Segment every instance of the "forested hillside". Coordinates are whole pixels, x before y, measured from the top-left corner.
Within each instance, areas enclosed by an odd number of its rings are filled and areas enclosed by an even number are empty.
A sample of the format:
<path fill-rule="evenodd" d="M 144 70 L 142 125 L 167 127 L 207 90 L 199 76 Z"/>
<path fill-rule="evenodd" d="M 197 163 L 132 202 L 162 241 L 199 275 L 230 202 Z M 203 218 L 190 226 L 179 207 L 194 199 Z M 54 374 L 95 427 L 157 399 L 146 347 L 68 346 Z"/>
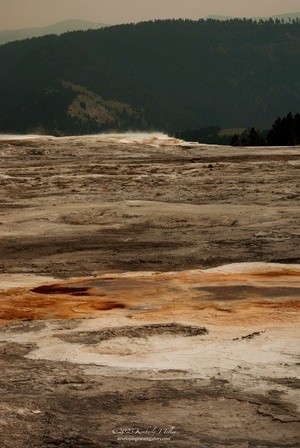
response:
<path fill-rule="evenodd" d="M 300 24 L 296 22 L 284 24 L 279 21 L 255 22 L 251 20 L 208 21 L 171 20 L 116 26 L 102 29 L 67 33 L 60 36 L 48 36 L 7 44 L 0 47 L 0 132 L 47 132 L 59 134 L 93 132 L 123 129 L 157 129 L 172 132 L 188 128 L 199 128 L 215 124 L 223 128 L 270 127 L 276 118 L 290 111 L 295 114 L 300 108 Z"/>

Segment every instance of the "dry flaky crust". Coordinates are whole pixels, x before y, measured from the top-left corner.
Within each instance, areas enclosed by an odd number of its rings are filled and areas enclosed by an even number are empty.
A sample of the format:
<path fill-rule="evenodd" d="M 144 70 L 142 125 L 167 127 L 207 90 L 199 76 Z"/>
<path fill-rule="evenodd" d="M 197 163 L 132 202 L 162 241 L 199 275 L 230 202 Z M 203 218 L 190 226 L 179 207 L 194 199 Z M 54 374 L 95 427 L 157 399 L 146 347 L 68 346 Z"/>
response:
<path fill-rule="evenodd" d="M 299 446 L 299 379 L 299 226 L 299 148 L 233 148 L 192 145 L 155 134 L 150 136 L 144 135 L 77 137 L 58 139 L 47 137 L 2 137 L 0 147 L 0 197 L 2 209 L 0 220 L 0 390 L 0 442 L 6 448 L 94 448 L 164 446 L 187 448 L 295 448 Z M 149 442 L 142 438 L 150 432 L 155 435 L 164 431 L 171 439 Z M 131 436 L 134 429 L 142 434 L 141 441 L 119 435 Z"/>

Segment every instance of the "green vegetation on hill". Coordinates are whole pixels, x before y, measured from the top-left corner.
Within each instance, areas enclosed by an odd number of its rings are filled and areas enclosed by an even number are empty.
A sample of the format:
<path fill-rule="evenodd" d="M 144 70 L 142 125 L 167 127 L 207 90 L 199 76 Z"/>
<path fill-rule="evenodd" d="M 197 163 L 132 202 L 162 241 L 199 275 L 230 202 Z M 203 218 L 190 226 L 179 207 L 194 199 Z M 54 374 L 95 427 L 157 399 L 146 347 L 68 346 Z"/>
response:
<path fill-rule="evenodd" d="M 251 20 L 233 20 L 222 22 L 214 20 L 169 20 L 117 26 L 96 30 L 72 32 L 59 36 L 48 36 L 7 44 L 0 47 L 0 132 L 33 132 L 37 130 L 58 134 L 80 133 L 132 129 L 157 129 L 172 133 L 179 129 L 208 127 L 212 123 L 218 123 L 221 128 L 247 128 L 249 124 L 259 128 L 270 127 L 275 118 L 291 110 L 293 114 L 298 111 L 300 96 L 300 23 L 284 24 L 272 21 L 257 23 Z"/>
<path fill-rule="evenodd" d="M 191 142 L 198 142 L 200 143 L 224 145 L 230 144 L 232 136 L 236 133 L 230 134 L 232 133 L 228 130 L 229 133 L 224 132 L 220 127 L 221 126 L 213 125 L 202 128 L 198 129 L 187 129 L 183 131 L 178 133 L 174 133 L 173 136 L 180 139 Z"/>
<path fill-rule="evenodd" d="M 270 130 L 260 131 L 254 128 L 250 128 L 239 135 L 235 134 L 231 140 L 231 145 L 236 146 L 291 146 L 300 145 L 300 114 L 298 113 L 294 115 L 292 113 L 288 113 L 286 117 L 276 119 Z"/>
<path fill-rule="evenodd" d="M 290 112 L 286 117 L 277 119 L 273 124 L 271 129 L 267 130 L 259 130 L 253 127 L 245 129 L 222 129 L 218 126 L 213 126 L 197 129 L 188 129 L 179 133 L 174 133 L 174 137 L 188 141 L 198 142 L 200 143 L 239 146 L 291 146 L 300 145 L 300 114 L 298 113 L 294 115 Z"/>

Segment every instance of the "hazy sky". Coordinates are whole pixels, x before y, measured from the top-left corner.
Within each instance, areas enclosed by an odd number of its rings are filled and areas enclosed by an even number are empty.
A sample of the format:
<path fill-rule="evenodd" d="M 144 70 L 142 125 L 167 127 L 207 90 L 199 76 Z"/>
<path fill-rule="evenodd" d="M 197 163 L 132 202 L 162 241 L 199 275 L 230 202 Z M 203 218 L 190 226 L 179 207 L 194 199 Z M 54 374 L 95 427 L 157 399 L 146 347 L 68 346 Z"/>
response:
<path fill-rule="evenodd" d="M 68 19 L 79 19 L 111 24 L 127 22 L 133 22 L 158 18 L 179 18 L 179 17 L 196 19 L 210 15 L 217 14 L 235 16 L 266 16 L 300 11 L 300 0 L 0 0 L 0 29 L 7 29 L 42 26 Z"/>

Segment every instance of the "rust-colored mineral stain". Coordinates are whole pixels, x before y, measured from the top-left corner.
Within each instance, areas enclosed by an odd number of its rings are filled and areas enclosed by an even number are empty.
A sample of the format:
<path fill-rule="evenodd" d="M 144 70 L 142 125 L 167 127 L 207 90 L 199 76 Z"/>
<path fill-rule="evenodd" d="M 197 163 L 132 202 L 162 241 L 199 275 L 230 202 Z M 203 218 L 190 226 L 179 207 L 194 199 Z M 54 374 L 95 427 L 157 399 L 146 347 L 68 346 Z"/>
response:
<path fill-rule="evenodd" d="M 53 295 L 59 295 L 66 294 L 78 296 L 88 296 L 89 294 L 88 293 L 89 289 L 88 287 L 72 286 L 55 284 L 53 285 L 42 285 L 31 289 L 31 291 L 38 294 Z"/>
<path fill-rule="evenodd" d="M 260 287 L 249 285 L 230 285 L 214 286 L 196 287 L 195 290 L 201 292 L 207 293 L 210 295 L 206 298 L 209 300 L 222 300 L 226 301 L 235 300 L 247 300 L 255 298 L 289 298 L 291 297 L 300 298 L 300 289 L 295 287 Z M 205 297 L 200 296 L 201 300 Z"/>
<path fill-rule="evenodd" d="M 290 276 L 300 277 L 300 272 L 292 269 L 285 269 L 281 271 L 273 271 L 271 270 L 263 272 L 258 272 L 249 274 L 249 276 L 257 277 L 272 278 L 284 277 L 285 276 L 292 277 Z"/>
<path fill-rule="evenodd" d="M 126 293 L 130 292 L 130 293 L 134 294 L 139 291 L 147 289 L 149 293 L 151 291 L 155 288 L 155 278 L 151 279 L 139 278 L 128 278 L 119 276 L 121 277 L 107 277 L 99 279 L 93 279 L 80 283 L 80 285 L 87 288 L 93 290 L 98 296 L 99 292 L 112 295 Z"/>
<path fill-rule="evenodd" d="M 256 306 L 260 308 L 268 308 L 286 310 L 290 309 L 299 310 L 300 308 L 300 301 L 286 300 L 284 301 L 256 301 L 251 304 L 254 306 Z"/>
<path fill-rule="evenodd" d="M 103 311 L 115 309 L 122 309 L 126 308 L 126 306 L 125 304 L 112 301 L 108 301 L 106 302 L 100 302 L 92 303 L 91 306 L 94 310 L 101 310 Z"/>
<path fill-rule="evenodd" d="M 291 271 L 290 278 L 286 270 L 280 275 L 276 272 L 265 275 L 242 274 L 206 273 L 202 271 L 187 271 L 168 273 L 146 273 L 118 274 L 108 277 L 99 275 L 98 277 L 66 280 L 59 283 L 28 288 L 13 288 L 0 291 L 0 325 L 12 320 L 37 319 L 61 319 L 98 317 L 107 312 L 122 313 L 132 319 L 163 321 L 170 320 L 170 317 L 197 323 L 232 325 L 242 325 L 248 322 L 269 324 L 271 322 L 295 321 L 299 320 L 300 290 L 299 274 Z"/>

